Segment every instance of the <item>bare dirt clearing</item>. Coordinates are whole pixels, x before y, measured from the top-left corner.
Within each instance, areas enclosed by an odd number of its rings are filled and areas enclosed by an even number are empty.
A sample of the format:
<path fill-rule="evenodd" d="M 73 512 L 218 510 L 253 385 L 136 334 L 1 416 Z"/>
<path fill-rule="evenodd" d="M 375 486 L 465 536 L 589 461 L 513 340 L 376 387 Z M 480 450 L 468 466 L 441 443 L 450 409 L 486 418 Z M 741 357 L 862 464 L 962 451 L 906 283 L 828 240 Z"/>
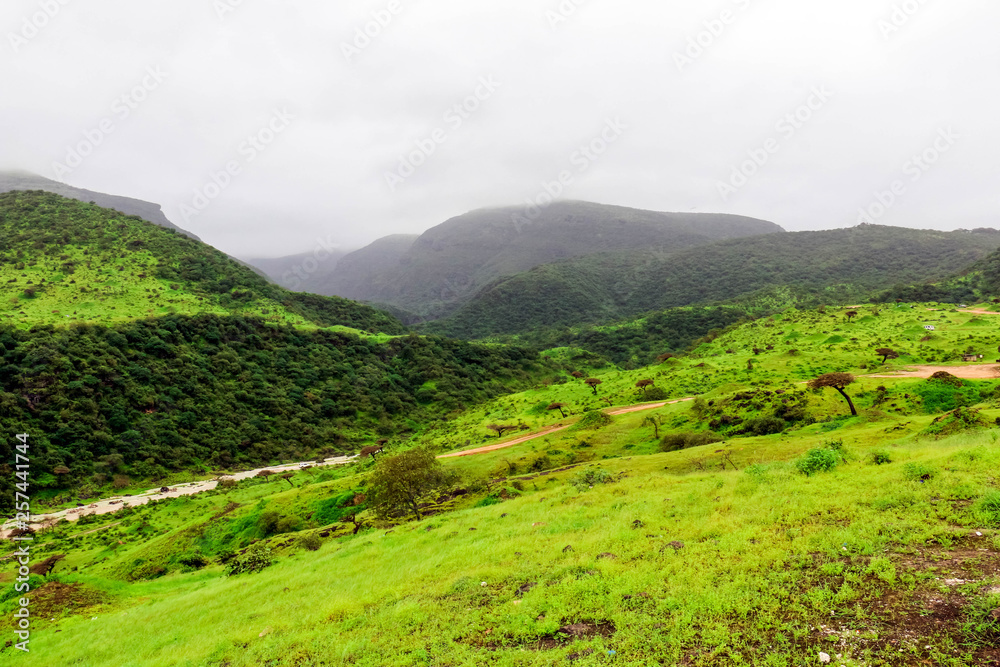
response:
<path fill-rule="evenodd" d="M 947 372 L 959 378 L 966 379 L 993 379 L 1000 378 L 1000 365 L 993 363 L 988 364 L 971 364 L 963 366 L 913 366 L 905 370 L 881 374 L 875 374 L 864 376 L 875 378 L 930 378 L 934 373 L 942 371 Z"/>

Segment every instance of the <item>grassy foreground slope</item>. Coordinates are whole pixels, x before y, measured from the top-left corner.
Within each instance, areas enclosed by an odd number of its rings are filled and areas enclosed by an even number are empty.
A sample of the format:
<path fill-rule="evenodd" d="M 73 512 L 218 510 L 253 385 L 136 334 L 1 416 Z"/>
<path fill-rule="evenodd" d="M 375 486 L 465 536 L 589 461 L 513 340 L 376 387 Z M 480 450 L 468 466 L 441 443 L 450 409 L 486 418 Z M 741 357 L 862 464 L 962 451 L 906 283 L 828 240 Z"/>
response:
<path fill-rule="evenodd" d="M 181 665 L 634 665 L 819 665 L 821 651 L 849 666 L 993 665 L 1000 633 L 1000 443 L 994 421 L 1000 416 L 1000 379 L 971 380 L 864 377 L 848 388 L 861 414 L 851 418 L 836 391 L 810 392 L 801 382 L 833 370 L 880 376 L 925 363 L 955 364 L 969 346 L 984 353 L 1000 344 L 999 317 L 909 304 L 895 307 L 864 306 L 848 321 L 845 310 L 792 311 L 734 328 L 699 345 L 690 356 L 637 371 L 621 371 L 570 350 L 551 352 L 555 362 L 603 380 L 597 392 L 565 374 L 526 392 L 498 398 L 446 421 L 428 421 L 390 452 L 421 443 L 443 452 L 492 441 L 487 424 L 523 422 L 530 430 L 576 421 L 578 426 L 501 451 L 444 462 L 463 476 L 462 491 L 429 499 L 422 521 L 381 523 L 368 516 L 358 536 L 342 520 L 362 498 L 372 463 L 365 459 L 338 471 L 305 470 L 286 483 L 249 479 L 232 488 L 54 527 L 40 535 L 38 557 L 67 553 L 67 559 L 34 595 L 39 611 L 30 657 L 42 664 L 140 666 Z M 701 400 L 595 421 L 592 410 L 643 399 L 634 383 L 646 377 L 670 399 L 699 393 Z M 277 562 L 258 574 L 226 577 L 218 560 L 257 541 L 271 546 Z M 671 437 L 691 433 L 714 435 L 719 442 L 664 452 Z M 893 346 L 902 355 L 883 366 L 874 349 Z M 10 598 L 0 604 L 0 624 L 9 623 Z M 546 407 L 553 402 L 565 403 L 566 419 Z"/>

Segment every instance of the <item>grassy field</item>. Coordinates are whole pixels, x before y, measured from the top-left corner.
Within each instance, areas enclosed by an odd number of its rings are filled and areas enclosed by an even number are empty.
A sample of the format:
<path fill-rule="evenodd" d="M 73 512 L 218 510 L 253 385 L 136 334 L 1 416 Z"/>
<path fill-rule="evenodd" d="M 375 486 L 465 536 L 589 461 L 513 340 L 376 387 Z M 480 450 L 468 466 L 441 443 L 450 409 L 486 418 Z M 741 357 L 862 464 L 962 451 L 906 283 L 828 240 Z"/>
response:
<path fill-rule="evenodd" d="M 999 380 L 937 380 L 863 377 L 925 364 L 957 365 L 969 347 L 993 361 L 1000 333 L 990 316 L 909 304 L 890 308 L 863 306 L 849 323 L 843 310 L 794 312 L 740 326 L 701 345 L 688 356 L 636 371 L 593 367 L 569 349 L 554 353 L 565 367 L 602 380 L 597 392 L 565 372 L 529 390 L 421 426 L 410 440 L 390 443 L 390 453 L 420 444 L 441 453 L 497 442 L 487 424 L 523 424 L 511 438 L 559 423 L 574 427 L 488 454 L 444 460 L 462 479 L 460 492 L 431 501 L 422 520 L 380 523 L 369 516 L 358 535 L 342 520 L 352 498 L 364 493 L 370 459 L 336 470 L 304 470 L 289 481 L 246 480 L 236 487 L 59 525 L 40 535 L 35 560 L 57 553 L 68 556 L 33 594 L 34 621 L 30 656 L 0 650 L 10 664 L 136 667 L 288 665 L 818 665 L 823 652 L 837 665 L 990 665 L 1000 655 L 1000 527 Z M 590 411 L 640 402 L 645 394 L 634 385 L 647 377 L 667 399 L 698 396 L 699 400 L 595 421 Z M 276 563 L 257 574 L 227 576 L 219 560 L 257 541 L 271 547 Z M 834 389 L 812 392 L 803 383 L 823 372 L 854 372 L 860 380 L 847 388 L 860 412 L 853 418 Z M 718 442 L 664 453 L 661 437 L 679 434 L 714 434 Z M 0 629 L 9 632 L 14 598 L 0 600 Z M 901 354 L 883 367 L 873 349 L 886 346 Z M 566 403 L 566 418 L 547 405 Z"/>

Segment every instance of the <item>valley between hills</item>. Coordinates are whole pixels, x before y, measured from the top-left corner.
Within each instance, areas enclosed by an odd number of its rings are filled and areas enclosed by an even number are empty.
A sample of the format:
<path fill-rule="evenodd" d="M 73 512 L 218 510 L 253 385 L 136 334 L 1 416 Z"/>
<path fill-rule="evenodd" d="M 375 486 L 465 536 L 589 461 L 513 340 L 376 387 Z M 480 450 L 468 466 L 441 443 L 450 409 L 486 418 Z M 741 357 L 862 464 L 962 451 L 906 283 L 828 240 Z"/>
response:
<path fill-rule="evenodd" d="M 842 230 L 791 233 L 755 218 L 656 213 L 580 202 L 559 202 L 527 226 L 510 219 L 514 209 L 475 210 L 415 237 L 390 237 L 290 281 L 303 257 L 240 262 L 154 217 L 155 209 L 114 210 L 36 181 L 11 180 L 0 196 L 0 510 L 8 523 L 0 571 L 0 629 L 12 640 L 22 596 L 29 600 L 31 664 L 123 667 L 301 665 L 721 665 L 978 666 L 1000 663 L 1000 231 L 938 232 L 868 225 Z M 17 589 L 19 537 L 31 541 L 26 593 Z M 43 524 L 18 520 L 14 494 L 23 487 Z M 16 477 L 17 454 L 30 460 L 30 475 Z M 13 665 L 14 641 L 3 640 L 0 655 Z"/>

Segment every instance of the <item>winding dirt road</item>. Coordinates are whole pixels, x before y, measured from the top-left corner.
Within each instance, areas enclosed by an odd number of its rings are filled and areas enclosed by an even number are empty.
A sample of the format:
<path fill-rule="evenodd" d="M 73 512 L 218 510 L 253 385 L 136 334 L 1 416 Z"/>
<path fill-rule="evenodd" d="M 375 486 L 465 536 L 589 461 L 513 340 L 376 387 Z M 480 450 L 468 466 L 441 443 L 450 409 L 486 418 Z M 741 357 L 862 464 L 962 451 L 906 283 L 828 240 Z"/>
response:
<path fill-rule="evenodd" d="M 543 437 L 569 428 L 572 424 L 558 424 L 529 435 L 519 437 L 511 440 L 472 449 L 437 456 L 438 459 L 470 456 L 500 450 L 535 439 Z M 670 401 L 641 404 L 621 408 L 605 409 L 605 413 L 612 416 L 660 408 L 665 406 L 694 400 L 694 396 Z"/>
<path fill-rule="evenodd" d="M 146 504 L 152 500 L 156 500 L 191 495 L 214 489 L 222 479 L 231 479 L 240 480 L 256 476 L 261 470 L 268 470 L 279 473 L 301 469 L 302 463 L 295 463 L 280 466 L 261 468 L 232 474 L 213 479 L 171 486 L 167 492 L 161 492 L 161 486 L 136 495 L 112 497 L 99 500 L 82 507 L 75 507 L 43 515 L 31 514 L 30 526 L 35 529 L 51 525 L 64 518 L 71 521 L 77 520 L 80 516 L 112 513 L 120 510 L 127 506 L 132 507 Z M 357 457 L 338 457 L 325 460 L 323 463 L 305 462 L 311 467 L 343 465 L 352 461 Z M 9 521 L 0 526 L 0 539 L 6 538 L 15 526 L 15 521 Z"/>

